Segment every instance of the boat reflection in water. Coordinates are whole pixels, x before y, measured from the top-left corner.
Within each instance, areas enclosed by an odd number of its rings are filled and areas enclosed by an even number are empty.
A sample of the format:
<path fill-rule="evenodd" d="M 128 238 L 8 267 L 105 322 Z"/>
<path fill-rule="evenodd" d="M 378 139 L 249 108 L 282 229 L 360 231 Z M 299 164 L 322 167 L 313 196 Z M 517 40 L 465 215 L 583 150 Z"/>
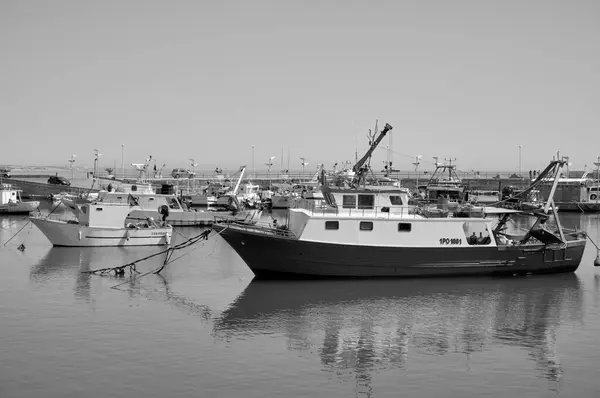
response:
<path fill-rule="evenodd" d="M 52 280 L 70 280 L 70 276 L 74 274 L 76 275 L 74 291 L 77 298 L 81 298 L 86 300 L 90 300 L 91 279 L 90 274 L 81 272 L 90 270 L 90 264 L 94 255 L 94 248 L 80 248 L 58 247 L 52 247 L 47 252 L 32 268 L 30 272 L 30 280 L 37 283 L 46 283 Z M 101 257 L 98 252 L 95 257 Z"/>
<path fill-rule="evenodd" d="M 371 374 L 383 369 L 404 368 L 411 357 L 423 355 L 465 354 L 509 346 L 524 349 L 540 374 L 552 381 L 558 381 L 562 373 L 556 341 L 556 332 L 560 324 L 581 320 L 583 316 L 582 306 L 583 296 L 578 277 L 573 274 L 557 276 L 545 276 L 537 278 L 486 278 L 410 280 L 317 281 L 313 283 L 286 281 L 279 282 L 253 281 L 215 323 L 215 336 L 226 340 L 264 335 L 284 335 L 289 348 L 310 351 L 316 346 L 322 363 L 328 371 L 355 379 L 357 384 L 369 390 Z"/>

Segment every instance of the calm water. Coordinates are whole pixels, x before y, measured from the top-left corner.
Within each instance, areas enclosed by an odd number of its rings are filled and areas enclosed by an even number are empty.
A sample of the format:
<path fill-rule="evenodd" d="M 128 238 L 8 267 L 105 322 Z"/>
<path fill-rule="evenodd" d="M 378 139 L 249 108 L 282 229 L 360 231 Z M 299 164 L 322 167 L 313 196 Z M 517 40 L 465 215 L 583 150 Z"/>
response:
<path fill-rule="evenodd" d="M 188 254 L 169 266 L 163 276 L 150 275 L 114 290 L 110 287 L 128 279 L 81 274 L 82 270 L 114 266 L 161 250 L 156 248 L 55 249 L 31 223 L 11 242 L 0 247 L 0 397 L 264 397 L 268 396 L 351 397 L 492 397 L 549 396 L 593 397 L 599 395 L 600 335 L 600 269 L 592 267 L 596 252 L 589 244 L 582 265 L 576 274 L 520 278 L 481 278 L 373 281 L 252 282 L 252 274 L 232 250 L 217 236 L 188 250 Z M 596 241 L 600 240 L 600 216 L 563 215 L 564 225 L 585 228 Z M 0 219 L 0 240 L 4 243 L 26 223 L 21 217 L 4 217 Z M 155 258 L 137 267 L 143 271 L 158 267 L 163 258 Z M 185 228 L 177 230 L 188 237 L 199 233 L 201 229 Z M 27 247 L 23 253 L 16 249 L 22 242 Z"/>

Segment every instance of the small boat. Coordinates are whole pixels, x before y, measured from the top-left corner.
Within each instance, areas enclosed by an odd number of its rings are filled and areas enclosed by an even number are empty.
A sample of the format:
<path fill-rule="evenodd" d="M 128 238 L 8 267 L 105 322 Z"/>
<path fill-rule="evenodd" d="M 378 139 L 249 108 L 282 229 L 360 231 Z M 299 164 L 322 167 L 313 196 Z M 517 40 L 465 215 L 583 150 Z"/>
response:
<path fill-rule="evenodd" d="M 336 203 L 333 195 L 327 186 L 321 186 L 327 206 L 322 208 L 306 206 L 289 209 L 285 223 L 267 225 L 218 221 L 212 226 L 239 255 L 258 278 L 271 279 L 342 277 L 360 278 L 489 275 L 520 275 L 574 272 L 580 264 L 586 244 L 586 236 L 580 232 L 563 230 L 553 201 L 549 198 L 544 208 L 529 211 L 491 207 L 455 207 L 446 202 L 439 204 L 423 203 L 415 208 L 392 212 L 382 208 L 346 209 Z M 507 223 L 515 216 L 528 216 L 535 220 L 525 234 L 510 234 Z M 551 162 L 529 189 L 533 189 L 552 173 L 556 176 L 566 161 L 560 160 Z"/>
<path fill-rule="evenodd" d="M 496 204 L 501 201 L 501 196 L 499 190 L 474 189 L 466 191 L 465 198 L 466 201 L 476 204 L 492 205 Z"/>
<path fill-rule="evenodd" d="M 19 214 L 28 214 L 39 207 L 40 203 L 39 201 L 27 201 L 29 202 L 22 201 L 21 194 L 21 190 L 14 187 L 10 184 L 4 184 L 0 184 L 0 213 Z"/>
<path fill-rule="evenodd" d="M 86 203 L 78 206 L 75 218 L 64 218 L 48 215 L 38 215 L 30 217 L 31 222 L 36 225 L 54 246 L 90 247 L 111 246 L 141 246 L 164 245 L 170 244 L 173 227 L 165 222 L 164 217 L 162 222 L 157 223 L 150 217 L 143 222 L 133 223 L 125 222 L 128 215 L 140 207 L 119 203 Z"/>

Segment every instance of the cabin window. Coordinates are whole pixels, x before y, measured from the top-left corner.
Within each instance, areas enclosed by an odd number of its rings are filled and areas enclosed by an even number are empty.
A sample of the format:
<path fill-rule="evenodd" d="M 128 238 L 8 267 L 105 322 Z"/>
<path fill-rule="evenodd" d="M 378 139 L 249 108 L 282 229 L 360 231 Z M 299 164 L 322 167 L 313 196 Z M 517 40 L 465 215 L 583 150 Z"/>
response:
<path fill-rule="evenodd" d="M 356 196 L 354 195 L 343 195 L 343 208 L 356 208 Z"/>
<path fill-rule="evenodd" d="M 398 195 L 390 195 L 390 199 L 391 205 L 403 205 L 402 197 Z"/>
<path fill-rule="evenodd" d="M 103 208 L 96 208 L 96 211 L 103 211 Z"/>
<path fill-rule="evenodd" d="M 374 207 L 374 195 L 360 195 L 359 193 L 358 198 L 358 208 L 361 209 L 373 209 Z"/>
<path fill-rule="evenodd" d="M 149 197 L 148 200 L 150 201 L 154 201 L 155 199 L 153 197 Z"/>
<path fill-rule="evenodd" d="M 325 229 L 328 230 L 338 230 L 339 228 L 339 222 L 337 221 L 325 221 Z"/>
<path fill-rule="evenodd" d="M 117 198 L 118 200 L 122 200 L 123 197 L 122 196 L 118 196 Z"/>
<path fill-rule="evenodd" d="M 373 222 L 363 221 L 361 221 L 359 227 L 360 230 L 363 231 L 372 231 L 373 229 Z"/>
<path fill-rule="evenodd" d="M 87 206 L 82 206 L 84 207 L 81 207 L 82 212 L 85 214 L 87 214 L 87 208 L 88 210 Z"/>
<path fill-rule="evenodd" d="M 399 223 L 398 226 L 398 231 L 401 232 L 410 232 L 412 228 L 412 224 L 410 223 Z"/>
<path fill-rule="evenodd" d="M 334 207 L 336 207 L 336 204 L 334 196 L 329 192 L 324 192 L 323 195 L 325 199 L 328 204 Z"/>

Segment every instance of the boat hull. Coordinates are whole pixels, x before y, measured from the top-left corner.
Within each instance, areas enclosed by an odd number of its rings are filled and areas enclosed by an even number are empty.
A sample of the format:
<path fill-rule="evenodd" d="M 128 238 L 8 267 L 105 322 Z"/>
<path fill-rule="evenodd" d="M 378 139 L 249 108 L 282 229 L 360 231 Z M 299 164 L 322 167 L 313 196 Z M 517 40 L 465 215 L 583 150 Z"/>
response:
<path fill-rule="evenodd" d="M 411 277 L 425 277 L 483 275 L 546 274 L 550 273 L 573 272 L 579 267 L 585 246 L 585 240 L 571 241 L 562 249 L 541 245 L 529 245 L 520 248 L 513 246 L 487 246 L 424 248 L 403 247 L 362 246 L 335 244 L 304 241 L 293 238 L 257 233 L 217 224 L 213 226 L 245 262 L 258 279 L 336 278 Z"/>
<path fill-rule="evenodd" d="M 556 204 L 561 212 L 597 213 L 600 212 L 600 202 L 557 202 Z"/>
<path fill-rule="evenodd" d="M 28 214 L 31 212 L 36 210 L 39 206 L 40 202 L 38 201 L 28 201 L 30 202 L 25 202 L 9 203 L 0 205 L 0 213 L 17 214 Z"/>
<path fill-rule="evenodd" d="M 78 225 L 80 224 L 53 220 L 37 218 L 31 218 L 31 221 L 35 224 L 54 246 L 85 247 L 135 246 L 146 246 L 165 245 L 170 243 L 172 232 L 172 228 L 143 228 L 139 229 L 131 228 L 89 227 Z"/>

